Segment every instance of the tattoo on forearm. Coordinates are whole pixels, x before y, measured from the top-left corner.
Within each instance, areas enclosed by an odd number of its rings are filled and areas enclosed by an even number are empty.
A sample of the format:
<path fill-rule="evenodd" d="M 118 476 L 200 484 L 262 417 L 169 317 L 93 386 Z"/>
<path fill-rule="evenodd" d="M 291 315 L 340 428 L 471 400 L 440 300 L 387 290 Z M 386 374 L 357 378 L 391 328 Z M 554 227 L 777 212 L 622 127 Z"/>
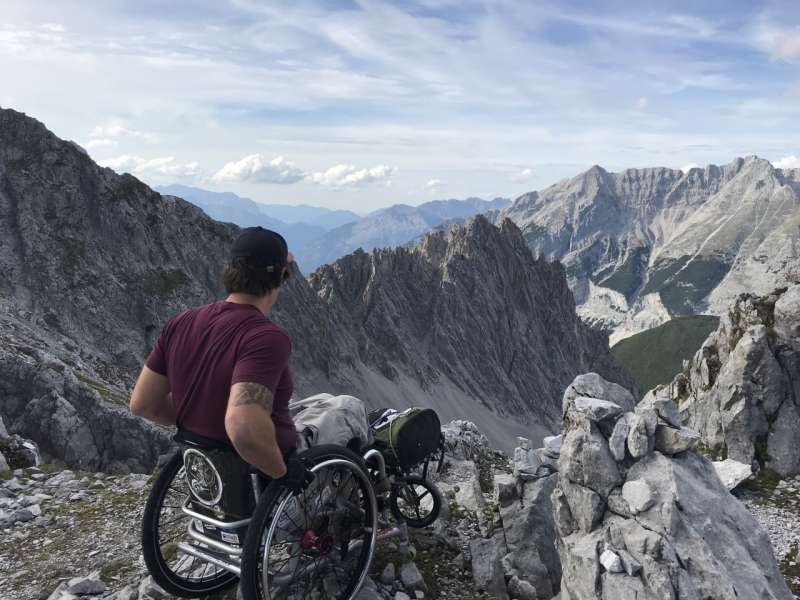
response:
<path fill-rule="evenodd" d="M 260 384 L 254 383 L 239 383 L 236 387 L 235 405 L 240 406 L 254 404 L 261 406 L 267 410 L 272 411 L 273 403 L 274 398 L 272 392 L 266 387 Z"/>

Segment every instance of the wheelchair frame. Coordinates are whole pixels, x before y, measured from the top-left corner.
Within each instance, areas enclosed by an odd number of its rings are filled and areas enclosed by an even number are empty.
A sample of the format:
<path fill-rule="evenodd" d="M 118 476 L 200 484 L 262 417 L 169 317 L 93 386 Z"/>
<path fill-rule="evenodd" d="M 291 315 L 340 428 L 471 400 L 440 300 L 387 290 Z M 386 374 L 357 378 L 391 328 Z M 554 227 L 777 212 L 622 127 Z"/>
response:
<path fill-rule="evenodd" d="M 195 519 L 221 530 L 237 529 L 248 526 L 251 521 L 251 517 L 234 521 L 218 520 L 193 510 L 191 494 L 186 500 L 181 510 L 191 519 L 188 525 L 188 535 L 195 540 L 217 550 L 231 558 L 225 559 L 205 552 L 190 544 L 183 542 L 177 544 L 177 548 L 182 552 L 226 570 L 237 576 L 241 575 L 241 557 L 243 550 L 242 546 L 229 544 L 212 538 L 198 531 L 195 526 Z M 377 496 L 375 488 L 388 480 L 384 456 L 377 449 L 371 449 L 363 454 L 362 458 L 367 467 L 374 461 L 378 475 L 378 482 L 370 481 L 373 496 Z M 401 552 L 408 547 L 408 533 L 406 524 L 402 522 L 396 526 L 376 532 L 375 543 L 389 539 L 402 538 L 400 548 Z M 251 476 L 251 484 L 256 503 L 264 491 L 263 483 L 254 472 Z M 388 487 L 380 493 L 388 495 Z M 321 467 L 327 463 L 320 463 Z"/>

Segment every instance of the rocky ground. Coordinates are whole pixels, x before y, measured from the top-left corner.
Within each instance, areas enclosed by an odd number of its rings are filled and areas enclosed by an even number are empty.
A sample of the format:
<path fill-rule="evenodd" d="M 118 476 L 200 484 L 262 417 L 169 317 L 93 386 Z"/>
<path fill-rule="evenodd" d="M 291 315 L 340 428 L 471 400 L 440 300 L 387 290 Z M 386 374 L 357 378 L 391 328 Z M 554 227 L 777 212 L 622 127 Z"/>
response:
<path fill-rule="evenodd" d="M 146 475 L 118 476 L 67 470 L 52 464 L 3 472 L 0 487 L 0 585 L 3 600 L 74 600 L 77 596 L 109 600 L 158 600 L 170 597 L 159 590 L 148 577 L 140 552 L 139 526 L 152 479 Z M 478 590 L 472 581 L 470 542 L 491 531 L 491 483 L 480 490 L 478 468 L 464 459 L 447 464 L 442 475 L 443 487 L 447 489 L 446 519 L 424 530 L 412 530 L 413 561 L 401 554 L 396 543 L 386 542 L 379 546 L 362 596 L 364 600 L 419 598 L 479 600 L 492 597 Z M 474 509 L 478 504 L 485 509 L 479 516 Z M 459 505 L 456 496 L 470 506 Z M 471 493 L 462 492 L 473 484 Z M 235 598 L 235 593 L 223 598 Z"/>
<path fill-rule="evenodd" d="M 439 484 L 447 504 L 444 518 L 429 528 L 412 532 L 413 560 L 402 554 L 393 542 L 380 544 L 360 600 L 401 600 L 423 598 L 478 600 L 493 598 L 550 598 L 534 592 L 528 581 L 547 586 L 546 578 L 529 568 L 531 562 L 548 563 L 539 540 L 534 543 L 537 555 L 523 542 L 542 528 L 537 510 L 552 513 L 549 497 L 558 476 L 549 475 L 548 456 L 557 455 L 559 440 L 548 441 L 546 449 L 530 450 L 523 439 L 513 462 L 482 448 L 483 440 L 477 431 L 458 431 L 458 442 L 452 445 Z M 75 600 L 82 597 L 109 600 L 161 600 L 168 597 L 149 581 L 139 547 L 139 526 L 151 479 L 145 475 L 112 475 L 65 470 L 50 464 L 4 472 L 0 481 L 0 583 L 3 600 Z M 739 487 L 735 493 L 768 532 L 783 574 L 796 597 L 800 599 L 800 477 L 783 480 L 773 475 L 764 475 Z M 214 600 L 235 600 L 235 592 Z M 487 567 L 501 563 L 499 574 Z"/>
<path fill-rule="evenodd" d="M 783 480 L 776 476 L 764 475 L 753 481 L 749 482 L 734 492 L 747 507 L 764 529 L 768 532 L 777 560 L 795 598 L 800 598 L 800 558 L 797 554 L 800 550 L 800 476 Z"/>
<path fill-rule="evenodd" d="M 43 466 L 14 471 L 7 480 L 0 482 L 0 584 L 6 600 L 31 600 L 47 598 L 62 580 L 93 574 L 93 578 L 102 581 L 107 590 L 122 590 L 127 584 L 138 585 L 145 574 L 138 541 L 141 518 L 149 486 L 148 477 L 143 475 L 111 476 L 100 473 L 82 473 Z"/>

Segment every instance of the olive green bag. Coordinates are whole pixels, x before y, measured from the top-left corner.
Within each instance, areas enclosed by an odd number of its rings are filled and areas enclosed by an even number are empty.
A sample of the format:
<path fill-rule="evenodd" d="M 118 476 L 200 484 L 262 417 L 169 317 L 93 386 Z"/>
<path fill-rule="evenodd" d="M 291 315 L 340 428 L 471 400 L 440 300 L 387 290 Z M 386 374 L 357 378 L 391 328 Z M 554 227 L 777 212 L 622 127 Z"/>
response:
<path fill-rule="evenodd" d="M 401 412 L 386 410 L 374 411 L 373 415 L 381 413 L 377 419 L 370 418 L 373 427 L 374 447 L 380 451 L 388 464 L 407 470 L 421 463 L 439 450 L 441 435 L 441 425 L 437 414 L 433 409 L 421 407 L 413 407 Z"/>

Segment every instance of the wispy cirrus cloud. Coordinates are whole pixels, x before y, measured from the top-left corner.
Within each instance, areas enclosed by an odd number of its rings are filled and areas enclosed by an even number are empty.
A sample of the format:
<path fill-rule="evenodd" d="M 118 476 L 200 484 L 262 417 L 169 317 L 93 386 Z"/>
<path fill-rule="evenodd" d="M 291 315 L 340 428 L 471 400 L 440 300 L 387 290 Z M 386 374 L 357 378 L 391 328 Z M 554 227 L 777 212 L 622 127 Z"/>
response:
<path fill-rule="evenodd" d="M 795 61 L 800 61 L 800 26 L 796 25 L 788 27 L 774 22 L 762 22 L 756 27 L 754 38 L 756 45 L 769 54 L 774 60 Z"/>
<path fill-rule="evenodd" d="M 99 148 L 117 146 L 124 138 L 154 142 L 158 137 L 153 133 L 128 128 L 119 124 L 114 124 L 105 126 L 95 126 L 88 134 L 88 141 L 84 144 L 87 149 L 92 150 Z"/>
<path fill-rule="evenodd" d="M 795 0 L 733 1 L 730 11 L 703 3 L 675 5 L 669 3 L 563 2 L 415 0 L 336 3 L 314 0 L 280 3 L 251 0 L 196 0 L 190 9 L 178 2 L 168 13 L 150 1 L 130 10 L 115 2 L 45 3 L 40 0 L 4 0 L 0 31 L 0 80 L 15 83 L 0 90 L 0 103 L 36 115 L 60 136 L 78 140 L 104 162 L 134 157 L 124 165 L 146 180 L 202 171 L 196 164 L 215 166 L 202 181 L 254 197 L 280 189 L 282 202 L 328 201 L 342 207 L 363 207 L 362 187 L 372 185 L 370 199 L 377 206 L 426 195 L 428 180 L 446 181 L 448 195 L 466 196 L 490 189 L 502 196 L 521 186 L 539 188 L 597 162 L 610 168 L 728 162 L 737 153 L 781 157 L 797 152 L 791 141 L 800 137 L 797 96 L 797 35 L 800 22 Z"/>

